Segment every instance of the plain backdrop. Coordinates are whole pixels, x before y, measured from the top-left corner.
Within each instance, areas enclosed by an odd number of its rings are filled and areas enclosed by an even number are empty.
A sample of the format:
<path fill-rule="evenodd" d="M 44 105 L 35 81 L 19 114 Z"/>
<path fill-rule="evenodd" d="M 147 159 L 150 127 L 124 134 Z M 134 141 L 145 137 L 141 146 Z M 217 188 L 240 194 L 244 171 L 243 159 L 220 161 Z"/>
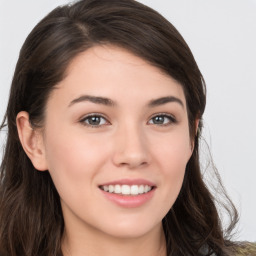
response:
<path fill-rule="evenodd" d="M 210 147 L 214 162 L 218 169 L 228 192 L 239 210 L 241 216 L 237 235 L 234 239 L 256 241 L 256 147 L 256 47 L 256 0 L 141 0 L 141 2 L 154 8 L 170 20 L 187 41 L 204 76 L 207 86 L 207 107 L 204 117 L 205 127 L 204 136 Z M 40 19 L 56 6 L 70 2 L 67 0 L 0 0 L 0 120 L 3 117 L 7 103 L 10 85 L 14 69 L 18 56 L 19 51 L 27 35 Z M 2 148 L 4 137 L 1 132 L 0 141 Z"/>

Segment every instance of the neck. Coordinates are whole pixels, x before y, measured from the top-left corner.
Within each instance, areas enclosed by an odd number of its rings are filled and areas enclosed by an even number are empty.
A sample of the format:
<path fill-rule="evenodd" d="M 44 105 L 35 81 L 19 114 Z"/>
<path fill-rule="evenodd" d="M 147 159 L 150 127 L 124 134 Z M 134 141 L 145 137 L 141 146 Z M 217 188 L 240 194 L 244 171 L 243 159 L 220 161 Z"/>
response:
<path fill-rule="evenodd" d="M 95 230 L 88 232 L 80 232 L 81 230 L 75 233 L 70 233 L 67 227 L 64 233 L 62 244 L 63 256 L 82 256 L 87 255 L 94 256 L 98 256 L 102 255 L 107 256 L 150 256 L 166 256 L 166 245 L 164 233 L 162 227 L 160 225 L 153 230 L 142 236 L 134 238 L 116 237 L 110 236 L 107 234 L 101 234 Z"/>

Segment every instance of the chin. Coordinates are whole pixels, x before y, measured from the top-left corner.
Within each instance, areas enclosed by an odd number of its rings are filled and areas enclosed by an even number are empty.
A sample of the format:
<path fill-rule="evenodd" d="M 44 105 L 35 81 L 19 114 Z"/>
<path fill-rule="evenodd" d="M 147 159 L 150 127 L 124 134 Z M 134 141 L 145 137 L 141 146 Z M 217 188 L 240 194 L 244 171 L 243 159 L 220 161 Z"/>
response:
<path fill-rule="evenodd" d="M 131 219 L 119 221 L 114 221 L 114 224 L 110 226 L 108 225 L 107 225 L 105 233 L 113 237 L 127 239 L 138 238 L 150 233 L 153 231 L 160 230 L 162 229 L 162 221 L 156 222 L 153 220 L 148 219 L 148 221 L 144 216 L 144 220 L 132 221 L 131 220 Z"/>

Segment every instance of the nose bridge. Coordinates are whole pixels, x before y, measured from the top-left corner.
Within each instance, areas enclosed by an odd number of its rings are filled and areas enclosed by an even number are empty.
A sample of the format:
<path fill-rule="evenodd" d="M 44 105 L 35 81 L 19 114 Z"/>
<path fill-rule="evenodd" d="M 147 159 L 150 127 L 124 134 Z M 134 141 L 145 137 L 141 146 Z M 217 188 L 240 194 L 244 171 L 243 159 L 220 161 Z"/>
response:
<path fill-rule="evenodd" d="M 134 168 L 149 163 L 149 156 L 148 152 L 146 135 L 143 127 L 133 122 L 127 122 L 123 125 L 120 125 L 116 132 L 116 135 L 114 149 L 114 154 L 113 159 L 115 164 L 119 166 L 122 165 L 126 165 L 130 168 Z"/>

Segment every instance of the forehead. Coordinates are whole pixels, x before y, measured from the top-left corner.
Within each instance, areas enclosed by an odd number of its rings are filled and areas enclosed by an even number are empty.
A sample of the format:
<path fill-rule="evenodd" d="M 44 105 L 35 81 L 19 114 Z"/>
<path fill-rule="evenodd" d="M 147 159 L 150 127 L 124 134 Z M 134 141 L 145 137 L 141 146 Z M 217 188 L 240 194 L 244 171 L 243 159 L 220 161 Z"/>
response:
<path fill-rule="evenodd" d="M 69 65 L 67 69 L 67 75 L 71 75 L 71 73 L 75 71 L 79 71 L 86 66 L 90 72 L 94 71 L 97 69 L 105 73 L 115 73 L 124 71 L 127 72 L 129 71 L 135 74 L 135 67 L 138 71 L 138 74 L 143 69 L 148 71 L 154 73 L 155 77 L 158 76 L 162 78 L 165 77 L 168 79 L 172 78 L 165 72 L 151 64 L 142 58 L 137 56 L 129 51 L 123 48 L 112 45 L 100 45 L 92 47 L 81 53 L 74 58 Z M 111 69 L 114 65 L 114 69 Z"/>
<path fill-rule="evenodd" d="M 178 82 L 158 68 L 150 64 L 142 58 L 136 56 L 125 49 L 109 45 L 105 46 L 95 46 L 81 53 L 72 60 L 67 69 L 65 79 L 58 84 L 55 93 L 66 93 L 68 97 L 76 97 L 80 94 L 88 93 L 101 96 L 117 99 L 132 97 L 134 100 L 138 99 L 143 100 L 143 98 L 153 98 L 162 97 L 168 94 L 173 94 L 181 99 L 186 104 L 182 87 Z"/>

